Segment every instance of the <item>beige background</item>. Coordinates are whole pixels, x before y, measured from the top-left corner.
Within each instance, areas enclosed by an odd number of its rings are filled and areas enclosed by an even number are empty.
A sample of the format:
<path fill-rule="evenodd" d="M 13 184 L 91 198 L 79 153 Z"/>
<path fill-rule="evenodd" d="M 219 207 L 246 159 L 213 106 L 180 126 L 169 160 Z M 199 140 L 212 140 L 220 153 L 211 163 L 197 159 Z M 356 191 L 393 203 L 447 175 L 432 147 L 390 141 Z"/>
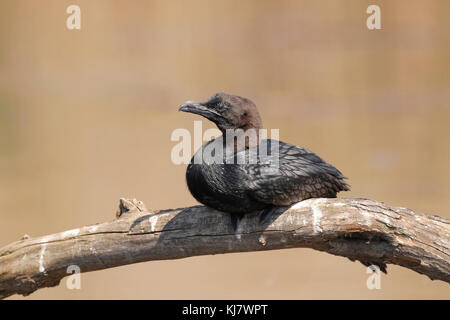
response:
<path fill-rule="evenodd" d="M 450 128 L 450 1 L 381 1 L 122 1 L 2 0 L 0 9 L 0 246 L 15 241 L 26 233 L 34 237 L 113 219 L 119 197 L 136 197 L 155 209 L 182 207 L 197 204 L 186 188 L 184 178 L 185 166 L 174 166 L 170 160 L 170 133 L 177 128 L 192 129 L 195 116 L 177 112 L 177 106 L 188 99 L 201 100 L 221 90 L 249 97 L 258 103 L 266 128 L 279 128 L 281 140 L 309 148 L 339 168 L 349 179 L 353 190 L 340 196 L 370 198 L 428 213 L 450 218 Z M 382 276 L 382 289 L 370 291 L 366 287 L 367 275 L 363 266 L 343 258 L 306 249 L 291 249 L 279 251 L 197 257 L 174 261 L 149 262 L 82 275 L 82 290 L 67 290 L 64 279 L 59 287 L 40 290 L 29 297 L 37 299 L 146 298 L 253 298 L 257 299 L 348 298 L 450 298 L 449 285 L 396 266 L 389 266 L 389 276 Z M 369 31 L 365 26 L 367 5 L 375 3 L 382 7 L 382 31 Z M 67 31 L 65 9 L 71 4 L 81 5 L 83 26 L 80 31 Z"/>

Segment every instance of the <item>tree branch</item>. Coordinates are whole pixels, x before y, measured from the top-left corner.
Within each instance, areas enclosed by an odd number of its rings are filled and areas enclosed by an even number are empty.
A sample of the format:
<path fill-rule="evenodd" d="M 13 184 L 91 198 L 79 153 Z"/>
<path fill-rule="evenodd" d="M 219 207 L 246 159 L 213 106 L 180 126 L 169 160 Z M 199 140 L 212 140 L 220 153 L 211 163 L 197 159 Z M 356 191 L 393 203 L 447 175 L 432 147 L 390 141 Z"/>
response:
<path fill-rule="evenodd" d="M 173 259 L 212 254 L 256 251 L 289 248 L 311 248 L 356 260 L 396 264 L 426 275 L 431 279 L 438 279 L 450 283 L 450 221 L 443 218 L 417 213 L 405 208 L 390 207 L 382 203 L 364 199 L 311 199 L 296 204 L 288 208 L 279 208 L 263 225 L 258 224 L 258 214 L 249 214 L 241 220 L 235 233 L 232 228 L 229 215 L 201 206 L 161 211 L 156 213 L 148 212 L 142 202 L 121 199 L 119 218 L 112 221 L 36 238 L 24 238 L 0 249 L 0 299 L 15 294 L 27 295 L 38 289 L 58 285 L 62 278 L 69 275 L 66 271 L 70 265 L 77 265 L 82 272 L 86 272 L 146 261 Z"/>

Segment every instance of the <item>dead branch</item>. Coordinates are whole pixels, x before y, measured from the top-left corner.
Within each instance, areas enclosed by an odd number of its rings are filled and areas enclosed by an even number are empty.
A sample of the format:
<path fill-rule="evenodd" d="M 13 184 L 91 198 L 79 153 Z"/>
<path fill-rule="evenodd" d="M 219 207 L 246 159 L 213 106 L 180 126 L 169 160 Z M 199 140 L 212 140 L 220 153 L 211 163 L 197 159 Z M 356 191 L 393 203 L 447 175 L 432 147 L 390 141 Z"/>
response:
<path fill-rule="evenodd" d="M 55 286 L 65 277 L 69 266 L 76 265 L 84 272 L 105 269 L 144 261 L 176 259 L 202 255 L 293 248 L 311 248 L 356 260 L 396 264 L 426 275 L 430 278 L 450 282 L 450 221 L 439 217 L 417 213 L 405 208 L 393 207 L 372 200 L 339 198 L 335 199 L 311 199 L 296 204 L 288 208 L 280 208 L 262 225 L 258 224 L 258 214 L 249 214 L 239 224 L 236 233 L 232 229 L 229 215 L 201 206 L 161 211 L 156 213 L 148 211 L 142 202 L 122 200 L 116 220 L 35 238 L 25 237 L 0 249 L 0 299 L 15 294 L 27 295 L 41 288 Z"/>

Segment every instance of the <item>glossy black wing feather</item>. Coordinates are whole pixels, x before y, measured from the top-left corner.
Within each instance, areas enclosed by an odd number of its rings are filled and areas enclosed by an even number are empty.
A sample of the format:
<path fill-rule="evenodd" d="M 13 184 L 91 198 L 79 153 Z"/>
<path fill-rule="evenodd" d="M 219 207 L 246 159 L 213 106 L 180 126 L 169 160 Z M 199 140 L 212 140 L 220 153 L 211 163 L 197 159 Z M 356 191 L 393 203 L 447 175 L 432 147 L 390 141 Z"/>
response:
<path fill-rule="evenodd" d="M 349 186 L 344 180 L 345 178 L 339 170 L 327 163 L 317 155 L 307 149 L 280 142 L 279 143 L 279 153 L 271 154 L 269 164 L 245 165 L 245 171 L 249 175 L 248 196 L 257 201 L 269 204 L 278 205 L 288 205 L 308 198 L 331 197 L 336 197 L 336 192 L 349 190 Z M 276 158 L 278 155 L 278 163 Z"/>

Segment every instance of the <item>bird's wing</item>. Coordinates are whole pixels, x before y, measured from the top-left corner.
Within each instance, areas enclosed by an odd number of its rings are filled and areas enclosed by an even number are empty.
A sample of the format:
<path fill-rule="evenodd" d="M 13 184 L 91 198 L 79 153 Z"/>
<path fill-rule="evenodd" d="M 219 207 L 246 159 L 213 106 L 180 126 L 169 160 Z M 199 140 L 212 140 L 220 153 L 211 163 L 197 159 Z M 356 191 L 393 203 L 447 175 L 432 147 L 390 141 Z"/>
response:
<path fill-rule="evenodd" d="M 337 192 L 350 189 L 344 180 L 345 178 L 339 170 L 327 163 L 314 153 L 306 149 L 281 142 L 279 142 L 279 152 L 274 152 L 268 157 L 266 162 L 262 161 L 256 165 L 249 164 L 241 167 L 249 177 L 249 181 L 247 190 L 249 196 L 255 200 L 260 202 L 277 205 L 288 205 L 308 198 L 323 197 L 335 197 Z"/>

